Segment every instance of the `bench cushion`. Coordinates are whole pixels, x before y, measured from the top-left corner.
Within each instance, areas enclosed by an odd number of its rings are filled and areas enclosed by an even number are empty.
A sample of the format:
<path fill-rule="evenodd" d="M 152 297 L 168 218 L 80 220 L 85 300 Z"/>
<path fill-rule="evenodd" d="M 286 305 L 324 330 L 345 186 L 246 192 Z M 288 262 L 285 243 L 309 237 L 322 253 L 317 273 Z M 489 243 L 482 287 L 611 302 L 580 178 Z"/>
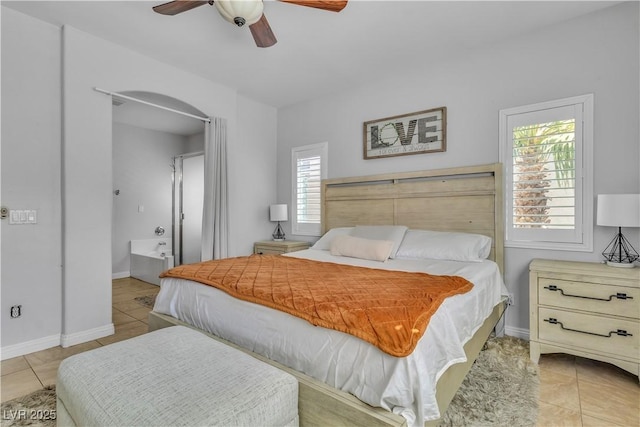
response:
<path fill-rule="evenodd" d="M 176 326 L 163 329 L 67 358 L 61 364 L 58 371 L 57 392 L 60 403 L 76 425 L 128 425 L 147 426 L 170 425 L 298 425 L 298 382 L 291 375 L 186 327 Z"/>

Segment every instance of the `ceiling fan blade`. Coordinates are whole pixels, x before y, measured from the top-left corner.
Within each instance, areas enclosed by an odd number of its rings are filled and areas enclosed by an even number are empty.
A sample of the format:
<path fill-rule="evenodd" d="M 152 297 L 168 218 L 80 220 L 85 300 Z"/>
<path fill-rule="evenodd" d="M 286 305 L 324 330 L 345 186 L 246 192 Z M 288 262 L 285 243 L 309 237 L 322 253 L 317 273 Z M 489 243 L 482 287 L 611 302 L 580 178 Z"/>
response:
<path fill-rule="evenodd" d="M 175 15 L 209 3 L 209 4 L 213 4 L 213 1 L 203 1 L 181 0 L 172 1 L 159 5 L 153 7 L 153 10 L 158 13 L 165 15 Z"/>
<path fill-rule="evenodd" d="M 326 10 L 336 12 L 340 12 L 347 4 L 348 0 L 279 0 L 283 2 L 294 4 Z"/>
<path fill-rule="evenodd" d="M 257 46 L 262 48 L 267 47 L 273 46 L 277 41 L 277 40 L 264 14 L 263 13 L 260 20 L 253 24 L 249 26 L 254 39 Z"/>

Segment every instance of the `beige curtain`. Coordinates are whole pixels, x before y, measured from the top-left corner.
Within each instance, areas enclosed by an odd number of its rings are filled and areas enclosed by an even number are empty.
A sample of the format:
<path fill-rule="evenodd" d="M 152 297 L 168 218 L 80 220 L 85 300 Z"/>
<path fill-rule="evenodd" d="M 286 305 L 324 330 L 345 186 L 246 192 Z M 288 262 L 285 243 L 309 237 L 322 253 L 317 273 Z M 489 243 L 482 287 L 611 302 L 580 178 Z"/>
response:
<path fill-rule="evenodd" d="M 204 196 L 201 256 L 203 261 L 228 257 L 228 208 L 227 155 L 226 149 L 227 139 L 227 128 L 226 119 L 212 117 L 210 123 L 206 124 L 205 131 L 204 178 Z"/>

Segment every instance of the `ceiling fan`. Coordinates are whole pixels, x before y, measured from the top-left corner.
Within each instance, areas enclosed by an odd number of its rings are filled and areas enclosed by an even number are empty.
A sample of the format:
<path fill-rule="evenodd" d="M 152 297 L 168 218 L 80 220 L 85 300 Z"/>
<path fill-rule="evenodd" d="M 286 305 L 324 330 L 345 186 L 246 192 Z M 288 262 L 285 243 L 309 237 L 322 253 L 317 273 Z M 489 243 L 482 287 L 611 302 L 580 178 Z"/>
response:
<path fill-rule="evenodd" d="M 215 5 L 218 11 L 224 19 L 240 27 L 248 24 L 255 42 L 258 47 L 269 47 L 274 45 L 277 41 L 275 36 L 263 12 L 263 0 L 215 0 L 204 1 L 182 0 L 177 0 L 152 7 L 155 12 L 165 15 L 175 15 L 206 4 Z M 349 0 L 278 0 L 284 2 L 336 12 L 340 12 L 346 5 Z"/>

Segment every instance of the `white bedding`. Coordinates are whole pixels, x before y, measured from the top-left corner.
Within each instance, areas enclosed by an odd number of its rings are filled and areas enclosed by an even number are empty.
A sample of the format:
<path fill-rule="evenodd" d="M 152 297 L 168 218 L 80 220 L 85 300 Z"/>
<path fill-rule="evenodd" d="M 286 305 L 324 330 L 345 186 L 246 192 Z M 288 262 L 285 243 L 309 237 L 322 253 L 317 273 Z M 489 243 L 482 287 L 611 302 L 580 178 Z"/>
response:
<path fill-rule="evenodd" d="M 352 394 L 368 404 L 381 407 L 403 416 L 410 425 L 423 425 L 425 421 L 440 418 L 435 395 L 437 380 L 448 367 L 466 360 L 463 346 L 473 335 L 506 292 L 498 267 L 493 261 L 465 262 L 425 260 L 390 259 L 383 263 L 352 258 L 332 256 L 328 251 L 311 249 L 287 254 L 288 256 L 368 267 L 412 271 L 421 271 L 433 274 L 461 276 L 475 284 L 469 293 L 448 298 L 431 318 L 428 328 L 411 355 L 400 358 L 391 356 L 360 339 L 344 333 L 314 326 L 306 321 L 286 313 L 236 299 L 213 287 L 181 279 L 163 278 L 153 311 L 172 316 Z"/>

